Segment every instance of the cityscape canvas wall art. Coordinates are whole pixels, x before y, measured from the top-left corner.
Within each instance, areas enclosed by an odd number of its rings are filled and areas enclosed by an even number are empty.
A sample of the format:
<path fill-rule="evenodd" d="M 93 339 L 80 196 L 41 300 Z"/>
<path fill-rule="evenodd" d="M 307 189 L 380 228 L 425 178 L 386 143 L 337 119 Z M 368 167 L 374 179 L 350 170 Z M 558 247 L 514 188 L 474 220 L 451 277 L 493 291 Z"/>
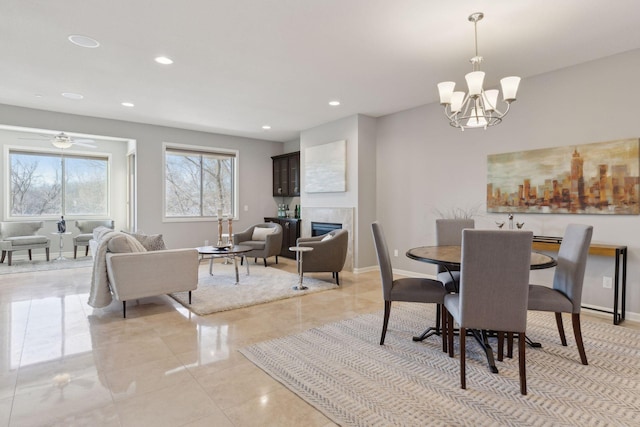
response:
<path fill-rule="evenodd" d="M 503 213 L 608 214 L 640 214 L 638 199 L 640 188 L 640 158 L 639 153 L 640 139 L 635 138 L 607 142 L 549 148 L 519 152 L 488 155 L 487 163 L 488 167 L 487 188 L 487 212 Z"/>

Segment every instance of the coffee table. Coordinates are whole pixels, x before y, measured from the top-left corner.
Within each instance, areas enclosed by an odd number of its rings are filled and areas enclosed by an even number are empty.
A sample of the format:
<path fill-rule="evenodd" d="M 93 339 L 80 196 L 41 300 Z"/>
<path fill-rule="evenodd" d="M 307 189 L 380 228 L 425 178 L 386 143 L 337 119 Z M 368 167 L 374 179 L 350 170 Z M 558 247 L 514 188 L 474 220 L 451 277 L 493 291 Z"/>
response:
<path fill-rule="evenodd" d="M 236 279 L 236 285 L 239 284 L 239 275 L 237 261 L 237 257 L 246 258 L 246 253 L 252 250 L 251 246 L 239 245 L 232 246 L 226 246 L 222 247 L 210 246 L 197 247 L 198 253 L 202 255 L 210 255 L 209 264 L 209 274 L 213 276 L 213 260 L 216 258 L 223 258 L 227 260 L 232 260 L 234 264 Z M 248 276 L 250 274 L 249 269 L 249 263 L 245 261 Z"/>

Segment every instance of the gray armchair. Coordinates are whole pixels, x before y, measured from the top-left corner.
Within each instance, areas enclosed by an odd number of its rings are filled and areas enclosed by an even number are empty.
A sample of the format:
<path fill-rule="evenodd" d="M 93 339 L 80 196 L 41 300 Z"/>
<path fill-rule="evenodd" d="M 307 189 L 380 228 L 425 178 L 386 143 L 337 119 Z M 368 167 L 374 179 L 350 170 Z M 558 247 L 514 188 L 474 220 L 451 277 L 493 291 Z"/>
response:
<path fill-rule="evenodd" d="M 257 224 L 248 228 L 242 232 L 234 234 L 233 239 L 234 245 L 242 245 L 251 247 L 252 251 L 245 253 L 246 257 L 254 257 L 256 262 L 258 258 L 263 258 L 265 267 L 267 267 L 267 258 L 275 255 L 276 265 L 278 262 L 278 255 L 281 251 L 283 235 L 283 231 L 280 224 L 270 222 Z"/>
<path fill-rule="evenodd" d="M 74 252 L 74 259 L 77 259 L 77 250 L 78 246 L 85 246 L 85 256 L 88 256 L 89 247 L 89 243 L 93 236 L 93 230 L 98 227 L 101 226 L 114 229 L 114 220 L 78 220 L 74 223 L 81 233 L 73 238 Z"/>
<path fill-rule="evenodd" d="M 6 256 L 8 255 L 8 265 L 12 265 L 12 253 L 15 251 L 28 250 L 29 260 L 32 260 L 32 249 L 44 248 L 46 253 L 46 260 L 49 261 L 50 238 L 36 233 L 45 225 L 43 221 L 24 221 L 22 222 L 0 222 L 0 248 L 2 251 L 0 263 L 4 262 Z"/>
<path fill-rule="evenodd" d="M 332 277 L 334 277 L 338 286 L 339 284 L 339 272 L 343 269 L 346 258 L 348 246 L 348 231 L 343 229 L 338 229 L 330 232 L 324 235 L 311 237 L 302 237 L 297 239 L 297 245 L 304 247 L 311 247 L 315 250 L 304 253 L 302 267 L 302 273 L 307 272 L 332 272 Z"/>

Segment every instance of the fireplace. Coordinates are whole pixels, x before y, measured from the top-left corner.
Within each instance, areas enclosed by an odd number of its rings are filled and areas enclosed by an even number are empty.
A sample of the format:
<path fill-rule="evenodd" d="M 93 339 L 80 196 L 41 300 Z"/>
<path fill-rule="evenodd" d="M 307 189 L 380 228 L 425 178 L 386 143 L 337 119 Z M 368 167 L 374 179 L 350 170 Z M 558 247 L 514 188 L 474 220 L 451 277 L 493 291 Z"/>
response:
<path fill-rule="evenodd" d="M 340 229 L 342 228 L 342 224 L 338 223 L 314 222 L 311 222 L 311 236 L 318 236 L 326 234 L 333 230 Z"/>

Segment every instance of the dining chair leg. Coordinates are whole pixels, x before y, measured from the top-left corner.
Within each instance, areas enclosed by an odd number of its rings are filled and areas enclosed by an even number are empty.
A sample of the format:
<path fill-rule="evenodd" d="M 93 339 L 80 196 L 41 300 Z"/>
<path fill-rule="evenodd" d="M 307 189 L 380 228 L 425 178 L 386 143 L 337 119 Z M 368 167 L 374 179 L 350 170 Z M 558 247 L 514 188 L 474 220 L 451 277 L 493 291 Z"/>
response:
<path fill-rule="evenodd" d="M 567 346 L 567 343 L 563 326 L 562 313 L 558 312 L 555 313 L 556 322 L 558 330 L 560 337 L 561 343 L 563 346 Z"/>
<path fill-rule="evenodd" d="M 526 346 L 525 339 L 525 333 L 518 333 L 519 347 L 519 363 L 520 385 L 520 390 L 522 395 L 527 395 L 526 376 L 526 359 L 525 354 L 526 356 L 525 350 Z"/>
<path fill-rule="evenodd" d="M 438 304 L 437 306 L 440 313 L 440 319 L 442 327 L 440 331 L 442 340 L 442 351 L 446 353 L 448 351 L 447 344 L 448 335 L 447 330 L 447 326 L 446 313 L 447 311 L 444 305 Z"/>
<path fill-rule="evenodd" d="M 453 344 L 454 334 L 454 323 L 453 316 L 449 313 L 447 311 L 447 327 L 448 343 L 448 347 L 449 357 L 453 358 L 454 356 L 454 348 Z"/>
<path fill-rule="evenodd" d="M 460 347 L 460 374 L 461 388 L 466 390 L 466 348 L 465 350 L 466 344 L 466 328 L 460 327 L 459 339 Z"/>
<path fill-rule="evenodd" d="M 503 361 L 504 355 L 504 332 L 497 332 L 497 340 L 498 338 L 497 345 L 498 349 L 497 360 L 499 361 Z"/>
<path fill-rule="evenodd" d="M 580 355 L 581 361 L 583 365 L 588 365 L 587 359 L 582 338 L 580 320 L 580 313 L 572 313 L 572 322 L 576 344 Z"/>
<path fill-rule="evenodd" d="M 28 251 L 28 255 L 30 262 L 32 259 L 32 251 L 30 248 Z"/>
<path fill-rule="evenodd" d="M 513 356 L 513 332 L 507 332 L 507 356 L 508 358 L 512 358 Z"/>
<path fill-rule="evenodd" d="M 382 332 L 381 336 L 380 345 L 384 345 L 384 342 L 386 334 L 389 319 L 391 307 L 391 301 L 385 301 L 384 316 Z"/>

